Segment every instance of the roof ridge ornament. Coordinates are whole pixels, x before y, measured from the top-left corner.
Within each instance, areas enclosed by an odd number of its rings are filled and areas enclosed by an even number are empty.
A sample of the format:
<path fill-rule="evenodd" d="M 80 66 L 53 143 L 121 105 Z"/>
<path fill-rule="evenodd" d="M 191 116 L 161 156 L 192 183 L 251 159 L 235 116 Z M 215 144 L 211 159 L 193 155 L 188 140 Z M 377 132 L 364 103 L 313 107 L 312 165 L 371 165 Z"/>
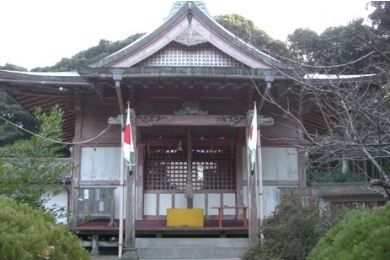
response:
<path fill-rule="evenodd" d="M 183 0 L 179 0 L 174 2 L 170 11 L 168 17 L 170 17 L 173 15 L 180 9 L 185 5 L 187 5 L 189 9 L 192 9 L 194 5 L 204 13 L 207 15 L 209 15 L 209 13 L 207 9 L 204 1 L 193 1 Z"/>

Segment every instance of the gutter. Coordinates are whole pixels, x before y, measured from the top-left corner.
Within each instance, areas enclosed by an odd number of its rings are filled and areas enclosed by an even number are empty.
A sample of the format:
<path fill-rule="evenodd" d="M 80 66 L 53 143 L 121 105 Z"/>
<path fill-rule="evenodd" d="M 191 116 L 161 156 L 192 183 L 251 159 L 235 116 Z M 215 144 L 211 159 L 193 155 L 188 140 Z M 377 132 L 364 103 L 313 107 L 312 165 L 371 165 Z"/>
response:
<path fill-rule="evenodd" d="M 121 88 L 121 84 L 120 84 L 123 77 L 124 70 L 122 69 L 113 69 L 112 71 L 111 69 L 112 75 L 112 77 L 115 83 L 115 88 L 118 100 L 118 102 L 120 110 L 120 114 L 124 115 L 125 113 L 124 105 L 123 101 L 123 97 Z M 124 117 L 123 115 L 123 119 L 124 121 Z"/>

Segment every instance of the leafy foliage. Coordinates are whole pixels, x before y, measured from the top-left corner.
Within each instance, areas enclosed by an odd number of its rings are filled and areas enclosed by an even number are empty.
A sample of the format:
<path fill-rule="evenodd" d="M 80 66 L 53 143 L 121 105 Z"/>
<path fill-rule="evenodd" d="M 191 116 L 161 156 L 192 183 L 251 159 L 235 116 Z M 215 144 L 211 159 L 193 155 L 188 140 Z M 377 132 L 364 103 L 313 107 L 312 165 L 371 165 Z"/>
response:
<path fill-rule="evenodd" d="M 272 39 L 267 33 L 261 30 L 254 25 L 253 21 L 247 19 L 237 14 L 231 14 L 229 15 L 223 15 L 215 17 L 216 21 L 220 24 L 226 29 L 238 37 L 242 40 L 251 44 L 260 50 L 264 51 L 270 54 L 277 54 L 285 56 L 288 55 L 288 50 L 285 44 L 281 41 Z"/>
<path fill-rule="evenodd" d="M 4 66 L 0 66 L 0 69 L 3 70 L 21 71 L 27 71 L 27 69 L 23 67 L 8 63 L 7 62 Z"/>
<path fill-rule="evenodd" d="M 289 48 L 295 60 L 303 62 L 309 65 L 325 65 L 344 64 L 356 60 L 369 53 L 372 49 L 369 42 L 375 41 L 382 42 L 379 38 L 374 38 L 373 29 L 363 23 L 364 19 L 356 19 L 345 26 L 331 27 L 327 28 L 323 33 L 319 35 L 315 32 L 309 29 L 298 28 L 288 36 Z M 351 66 L 339 67 L 332 70 L 328 69 L 325 73 L 333 73 L 352 74 L 378 72 L 375 68 L 369 66 L 370 59 L 366 59 Z M 378 57 L 378 55 L 373 55 L 373 57 Z"/>
<path fill-rule="evenodd" d="M 318 260 L 323 259 L 341 259 L 346 260 L 351 259 L 355 260 L 364 259 L 390 259 L 390 203 L 381 208 L 363 210 L 351 212 L 338 224 L 331 228 L 320 241 L 309 255 L 308 259 Z"/>
<path fill-rule="evenodd" d="M 17 124 L 22 125 L 27 129 L 32 130 L 36 130 L 36 121 L 34 117 L 14 101 L 4 90 L 0 89 L 0 115 L 10 121 Z M 25 138 L 28 136 L 24 133 L 17 130 L 2 120 L 0 120 L 0 146 L 11 143 L 18 139 Z M 27 71 L 27 69 L 19 66 L 8 63 L 3 66 L 0 66 L 1 70 L 23 71 Z"/>
<path fill-rule="evenodd" d="M 73 259 L 78 260 L 85 259 L 89 259 L 88 253 L 81 247 L 80 242 L 64 225 L 56 225 L 52 216 L 41 211 L 33 209 L 27 206 L 5 198 L 0 197 L 0 251 L 1 259 L 7 260 L 18 259 Z"/>
<path fill-rule="evenodd" d="M 40 68 L 40 67 L 32 69 L 32 71 L 50 72 L 53 71 L 67 71 L 76 70 L 78 67 L 90 65 L 111 54 L 119 50 L 141 37 L 144 33 L 139 33 L 132 35 L 125 39 L 120 41 L 112 42 L 103 39 L 99 41 L 99 44 L 88 49 L 80 52 L 75 55 L 71 58 L 64 58 L 53 66 Z"/>
<path fill-rule="evenodd" d="M 386 1 L 371 1 L 370 3 L 375 9 L 369 16 L 371 20 L 378 28 L 378 29 L 383 31 L 384 33 L 389 34 L 390 32 L 390 2 Z"/>
<path fill-rule="evenodd" d="M 316 54 L 321 48 L 321 40 L 319 35 L 315 32 L 307 28 L 303 29 L 304 28 L 297 28 L 293 33 L 288 36 L 289 48 L 292 53 L 297 61 L 301 62 L 305 62 L 312 63 L 316 58 Z"/>
<path fill-rule="evenodd" d="M 264 237 L 257 246 L 248 251 L 244 259 L 248 260 L 261 259 L 304 259 L 315 245 L 326 229 L 326 225 L 322 221 L 319 214 L 318 204 L 315 199 L 305 197 L 297 193 L 291 192 L 283 195 L 281 202 L 277 207 L 273 216 L 264 221 L 262 229 L 262 233 Z"/>
<path fill-rule="evenodd" d="M 25 128 L 29 130 L 35 131 L 37 127 L 37 123 L 35 118 L 12 99 L 7 93 L 0 89 L 0 115 L 10 121 L 16 124 L 21 125 Z M 16 140 L 29 137 L 29 136 L 25 133 L 16 129 L 4 121 L 0 119 L 0 146 L 13 143 Z"/>
<path fill-rule="evenodd" d="M 42 208 L 44 201 L 43 195 L 45 191 L 42 185 L 58 183 L 58 178 L 62 176 L 70 170 L 70 165 L 63 163 L 58 163 L 55 159 L 61 155 L 63 146 L 49 142 L 35 136 L 27 140 L 20 140 L 10 145 L 5 146 L 0 149 L 0 157 L 5 159 L 0 164 L 0 194 L 28 204 L 34 208 Z M 50 113 L 46 114 L 40 109 L 36 109 L 35 116 L 40 123 L 38 134 L 55 140 L 61 140 L 62 134 L 62 120 L 63 113 L 59 107 L 55 105 Z"/>

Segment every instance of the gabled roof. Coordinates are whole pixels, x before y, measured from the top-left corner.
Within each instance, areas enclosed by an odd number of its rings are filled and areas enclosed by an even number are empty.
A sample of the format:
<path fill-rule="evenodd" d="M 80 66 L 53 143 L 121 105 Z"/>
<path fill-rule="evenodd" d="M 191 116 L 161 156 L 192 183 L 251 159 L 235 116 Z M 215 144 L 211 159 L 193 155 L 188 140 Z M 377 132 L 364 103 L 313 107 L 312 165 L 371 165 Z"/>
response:
<path fill-rule="evenodd" d="M 120 50 L 104 58 L 91 66 L 96 67 L 130 67 L 147 58 L 154 54 L 172 42 L 186 43 L 186 39 L 182 39 L 190 35 L 197 39 L 192 44 L 208 42 L 223 52 L 247 66 L 251 68 L 268 68 L 272 67 L 287 68 L 286 65 L 242 40 L 227 30 L 210 17 L 202 2 L 196 1 L 179 1 L 175 3 L 170 16 L 154 31 L 145 35 L 139 39 Z"/>

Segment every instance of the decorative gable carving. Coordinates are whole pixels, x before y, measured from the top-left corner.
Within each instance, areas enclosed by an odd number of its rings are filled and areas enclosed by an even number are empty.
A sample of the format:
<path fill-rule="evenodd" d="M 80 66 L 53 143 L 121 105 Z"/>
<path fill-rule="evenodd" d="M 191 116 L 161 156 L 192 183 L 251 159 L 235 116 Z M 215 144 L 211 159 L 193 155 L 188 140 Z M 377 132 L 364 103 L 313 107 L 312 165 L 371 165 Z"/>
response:
<path fill-rule="evenodd" d="M 179 35 L 174 41 L 175 41 L 184 45 L 189 46 L 197 45 L 199 44 L 208 42 L 208 40 L 206 39 L 197 32 L 191 27 L 189 27 Z"/>
<path fill-rule="evenodd" d="M 190 47 L 182 46 L 169 46 L 161 50 L 155 54 L 143 61 L 138 64 L 139 66 L 148 67 L 180 66 L 183 67 L 189 66 L 204 67 L 243 67 L 244 65 L 221 51 L 213 47 L 208 45 L 209 46 L 194 46 Z"/>

